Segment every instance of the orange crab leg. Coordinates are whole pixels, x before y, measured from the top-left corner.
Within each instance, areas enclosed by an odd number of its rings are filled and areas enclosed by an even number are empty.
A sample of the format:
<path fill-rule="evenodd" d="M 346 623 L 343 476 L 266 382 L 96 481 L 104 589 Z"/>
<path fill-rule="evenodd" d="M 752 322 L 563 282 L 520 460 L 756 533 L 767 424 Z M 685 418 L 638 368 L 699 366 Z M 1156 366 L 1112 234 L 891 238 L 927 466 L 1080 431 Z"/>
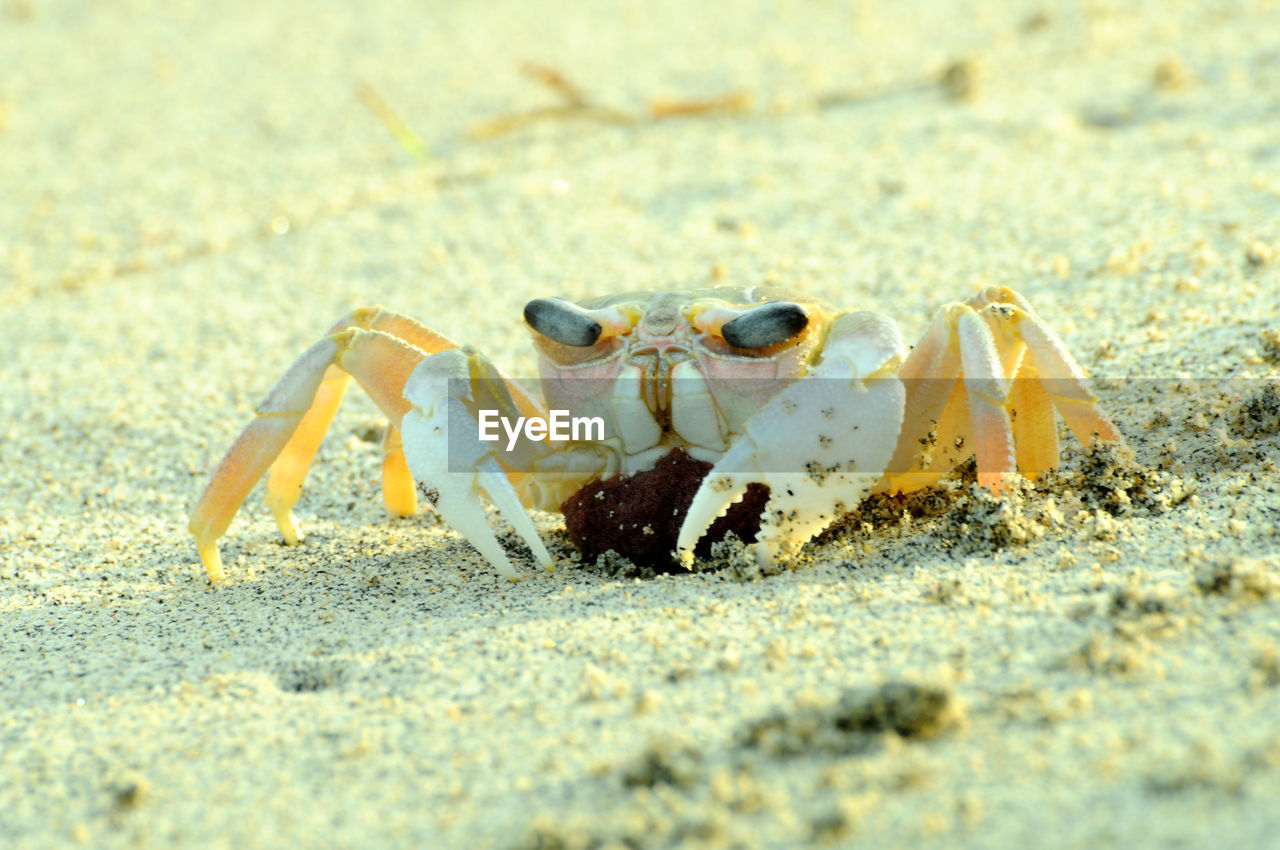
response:
<path fill-rule="evenodd" d="M 407 464 L 403 449 L 401 430 L 394 425 L 389 425 L 383 440 L 384 457 L 382 471 L 382 480 L 384 503 L 389 514 L 394 517 L 409 516 L 417 511 L 417 496 L 415 484 Z"/>
<path fill-rule="evenodd" d="M 1056 466 L 1059 456 L 1059 443 L 1053 402 L 1032 365 L 1025 360 L 1016 376 L 1011 389 L 1011 398 L 1013 417 L 1013 430 L 1018 470 L 1029 479 L 1035 480 L 1044 472 Z"/>
<path fill-rule="evenodd" d="M 936 419 L 935 437 L 929 462 L 923 466 L 920 472 L 908 477 L 911 482 L 904 492 L 934 484 L 973 452 L 967 447 L 969 419 L 968 412 L 968 394 L 963 380 L 956 379 L 940 413 Z"/>
<path fill-rule="evenodd" d="M 1125 445 L 1124 438 L 1108 417 L 1096 404 L 1096 397 L 1089 388 L 1087 378 L 1066 347 L 1048 326 L 1031 312 L 1018 321 L 1018 330 L 1028 347 L 1028 356 L 1055 407 L 1079 441 L 1087 446 L 1095 435 L 1102 440 Z"/>
<path fill-rule="evenodd" d="M 396 428 L 409 406 L 403 398 L 403 389 L 410 373 L 429 354 L 383 331 L 353 328 L 329 337 L 339 345 L 335 363 L 327 368 L 325 376 L 295 431 L 270 468 L 266 489 L 266 501 L 276 519 L 286 543 L 294 546 L 302 540 L 302 534 L 292 511 L 300 497 L 307 472 L 337 410 L 350 377 L 354 377 L 390 420 L 388 435 Z M 411 514 L 416 511 L 416 494 L 398 440 L 384 440 L 383 495 L 389 511 L 394 516 Z"/>
<path fill-rule="evenodd" d="M 296 544 L 302 537 L 292 513 L 310 465 L 341 401 L 350 377 L 354 377 L 392 421 L 384 445 L 384 499 L 393 514 L 411 513 L 416 507 L 416 496 L 400 443 L 398 424 L 408 406 L 401 395 L 409 374 L 427 355 L 455 346 L 451 341 L 404 317 L 375 308 L 359 309 L 335 325 L 329 337 L 312 346 L 290 368 L 255 411 L 257 415 L 232 446 L 191 513 L 190 524 L 202 562 L 212 580 L 223 577 L 217 542 L 257 481 L 270 467 L 266 498 L 287 542 Z"/>
<path fill-rule="evenodd" d="M 1009 383 L 1005 377 L 1006 362 L 1016 362 L 1016 356 L 997 347 L 988 321 L 968 304 L 955 304 L 941 312 L 922 342 L 899 371 L 908 386 L 907 414 L 912 422 L 936 423 L 928 462 L 923 462 L 919 452 L 910 443 L 919 441 L 922 435 L 903 432 L 907 444 L 900 447 L 894 461 L 907 471 L 890 476 L 889 487 L 893 491 L 908 492 L 934 483 L 970 454 L 976 454 L 979 484 L 998 491 L 1005 476 L 1016 471 L 1015 442 L 1008 411 Z M 908 451 L 914 454 L 914 461 L 904 459 Z"/>
<path fill-rule="evenodd" d="M 292 511 L 302 493 L 303 484 L 313 459 L 338 409 L 351 376 L 357 376 L 358 382 L 391 420 L 390 429 L 395 429 L 409 405 L 403 399 L 403 388 L 411 372 L 426 355 L 454 346 L 451 342 L 407 318 L 373 308 L 359 309 L 335 326 L 329 337 L 339 345 L 335 362 L 329 366 L 302 419 L 270 468 L 265 497 L 287 544 L 296 545 L 303 536 Z M 392 442 L 388 429 L 388 440 L 384 442 L 383 499 L 393 517 L 416 512 L 416 494 L 397 439 Z M 409 343 L 401 334 L 414 338 Z"/>
<path fill-rule="evenodd" d="M 211 579 L 222 579 L 222 568 L 216 542 L 226 531 L 233 517 L 255 484 L 286 447 L 310 406 L 329 366 L 337 356 L 338 347 L 334 339 L 325 339 L 308 349 L 291 367 L 256 409 L 257 416 L 238 437 L 218 467 L 191 514 L 189 527 L 196 538 L 197 549 Z"/>
<path fill-rule="evenodd" d="M 926 464 L 923 457 L 929 445 L 927 429 L 911 430 L 908 423 L 938 423 L 940 432 L 943 412 L 952 409 L 955 404 L 949 401 L 957 391 L 964 393 L 956 378 L 960 373 L 959 353 L 952 343 L 947 311 L 940 311 L 924 337 L 910 354 L 898 372 L 906 392 L 903 420 L 904 426 L 897 450 L 888 468 L 888 489 L 892 492 L 910 492 L 935 483 L 942 475 L 925 471 L 937 461 L 937 442 L 933 443 L 933 460 Z"/>
<path fill-rule="evenodd" d="M 978 484 L 998 492 L 1001 487 L 1004 476 L 1016 472 L 1016 459 L 1012 430 L 1007 407 L 1009 391 L 1008 382 L 1003 376 L 1001 358 L 988 325 L 979 315 L 971 311 L 965 311 L 955 320 L 963 367 L 963 381 L 967 392 L 973 450 L 976 457 Z"/>
<path fill-rule="evenodd" d="M 333 364 L 327 366 L 323 378 L 315 391 L 309 407 L 297 423 L 294 431 L 271 465 L 266 486 L 265 501 L 275 517 L 286 542 L 291 546 L 301 542 L 302 534 L 292 513 L 292 509 L 300 497 L 304 480 L 314 457 L 340 405 L 351 377 Z M 275 420 L 283 427 L 288 421 L 288 417 Z"/>
<path fill-rule="evenodd" d="M 998 492 L 1006 475 L 1019 472 L 1033 479 L 1057 464 L 1059 455 L 1056 415 L 1061 414 L 1077 438 L 1086 445 L 1094 437 L 1123 444 L 1123 437 L 1097 404 L 1083 371 L 1054 332 L 1037 316 L 1022 296 L 1007 288 L 993 287 L 966 301 L 941 310 L 923 339 L 898 373 L 907 387 L 905 422 L 935 423 L 935 436 L 928 459 L 917 445 L 924 442 L 924 433 L 905 430 L 886 478 L 888 490 L 906 492 L 931 484 L 970 454 L 976 455 L 979 484 Z"/>

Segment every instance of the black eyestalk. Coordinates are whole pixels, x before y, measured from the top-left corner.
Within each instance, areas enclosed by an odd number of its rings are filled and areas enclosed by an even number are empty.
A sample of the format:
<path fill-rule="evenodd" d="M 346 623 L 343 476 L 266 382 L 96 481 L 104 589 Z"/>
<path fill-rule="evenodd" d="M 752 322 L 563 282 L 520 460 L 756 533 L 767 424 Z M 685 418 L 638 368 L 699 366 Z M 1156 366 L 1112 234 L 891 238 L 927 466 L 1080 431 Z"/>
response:
<path fill-rule="evenodd" d="M 564 345 L 576 347 L 589 347 L 595 345 L 603 331 L 603 327 L 580 307 L 562 299 L 554 298 L 538 298 L 527 303 L 523 313 L 525 321 L 538 333 Z"/>
<path fill-rule="evenodd" d="M 758 349 L 770 347 L 793 338 L 807 327 L 809 317 L 801 305 L 790 302 L 769 302 L 753 309 L 723 325 L 720 334 L 733 347 L 744 349 Z"/>

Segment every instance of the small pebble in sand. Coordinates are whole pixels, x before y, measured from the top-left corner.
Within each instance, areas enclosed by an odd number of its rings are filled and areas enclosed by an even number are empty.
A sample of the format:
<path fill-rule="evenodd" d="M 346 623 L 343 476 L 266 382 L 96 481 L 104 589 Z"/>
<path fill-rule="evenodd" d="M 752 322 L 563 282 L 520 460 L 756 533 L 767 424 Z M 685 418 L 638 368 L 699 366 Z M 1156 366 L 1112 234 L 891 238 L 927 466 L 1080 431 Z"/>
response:
<path fill-rule="evenodd" d="M 1267 382 L 1255 393 L 1242 401 L 1237 408 L 1232 423 L 1232 430 L 1237 436 L 1249 439 L 1263 438 L 1280 433 L 1280 381 L 1273 380 Z"/>
<path fill-rule="evenodd" d="M 1261 340 L 1262 340 L 1261 353 L 1266 360 L 1274 362 L 1280 362 L 1280 327 L 1265 330 L 1260 333 Z"/>
<path fill-rule="evenodd" d="M 1246 249 L 1245 254 L 1246 261 L 1252 266 L 1263 266 L 1273 261 L 1276 257 L 1276 250 L 1266 243 L 1261 241 L 1254 241 L 1249 244 Z"/>
<path fill-rule="evenodd" d="M 1153 83 L 1157 89 L 1164 91 L 1177 91 L 1185 89 L 1192 85 L 1196 79 L 1194 75 L 1180 57 L 1172 56 L 1160 62 L 1153 71 Z"/>
<path fill-rule="evenodd" d="M 904 739 L 928 739 L 963 724 L 965 713 L 949 690 L 939 686 L 904 682 L 888 682 L 873 689 L 852 689 L 845 692 L 833 704 L 823 707 L 802 707 L 772 715 L 750 725 L 744 730 L 740 740 L 744 747 L 758 749 L 776 757 L 790 756 L 813 752 L 825 752 L 842 754 L 861 752 L 873 747 L 883 733 L 893 733 Z"/>
<path fill-rule="evenodd" d="M 985 57 L 979 55 L 960 58 L 948 64 L 940 75 L 939 82 L 945 97 L 958 101 L 975 101 L 982 97 L 985 92 L 991 77 L 990 63 Z"/>

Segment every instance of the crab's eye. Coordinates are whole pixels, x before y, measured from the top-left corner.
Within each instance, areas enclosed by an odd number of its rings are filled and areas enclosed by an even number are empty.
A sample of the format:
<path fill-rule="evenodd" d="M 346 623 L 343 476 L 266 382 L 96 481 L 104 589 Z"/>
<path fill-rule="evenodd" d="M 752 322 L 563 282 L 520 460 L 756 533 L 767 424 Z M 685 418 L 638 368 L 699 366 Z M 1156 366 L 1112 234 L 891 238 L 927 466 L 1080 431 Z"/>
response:
<path fill-rule="evenodd" d="M 576 305 L 560 299 L 550 298 L 539 298 L 528 302 L 524 309 L 524 320 L 538 333 L 564 345 L 576 347 L 589 347 L 595 345 L 603 331 L 601 324 Z"/>
<path fill-rule="evenodd" d="M 721 336 L 733 347 L 743 349 L 757 349 L 766 348 L 791 339 L 805 329 L 808 323 L 808 317 L 802 306 L 789 302 L 769 302 L 751 310 L 721 326 Z"/>

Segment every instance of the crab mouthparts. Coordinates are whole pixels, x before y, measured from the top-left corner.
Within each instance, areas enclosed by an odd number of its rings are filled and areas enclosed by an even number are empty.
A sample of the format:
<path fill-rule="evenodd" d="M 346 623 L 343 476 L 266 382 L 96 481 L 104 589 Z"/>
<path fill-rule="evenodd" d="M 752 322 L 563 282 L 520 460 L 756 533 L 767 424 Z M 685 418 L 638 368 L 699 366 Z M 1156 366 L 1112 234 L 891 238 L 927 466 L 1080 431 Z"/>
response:
<path fill-rule="evenodd" d="M 655 343 L 634 349 L 628 354 L 628 362 L 641 371 L 641 390 L 644 401 L 652 415 L 665 427 L 669 424 L 672 390 L 671 373 L 675 366 L 690 359 L 692 355 L 687 348 L 676 344 Z"/>

